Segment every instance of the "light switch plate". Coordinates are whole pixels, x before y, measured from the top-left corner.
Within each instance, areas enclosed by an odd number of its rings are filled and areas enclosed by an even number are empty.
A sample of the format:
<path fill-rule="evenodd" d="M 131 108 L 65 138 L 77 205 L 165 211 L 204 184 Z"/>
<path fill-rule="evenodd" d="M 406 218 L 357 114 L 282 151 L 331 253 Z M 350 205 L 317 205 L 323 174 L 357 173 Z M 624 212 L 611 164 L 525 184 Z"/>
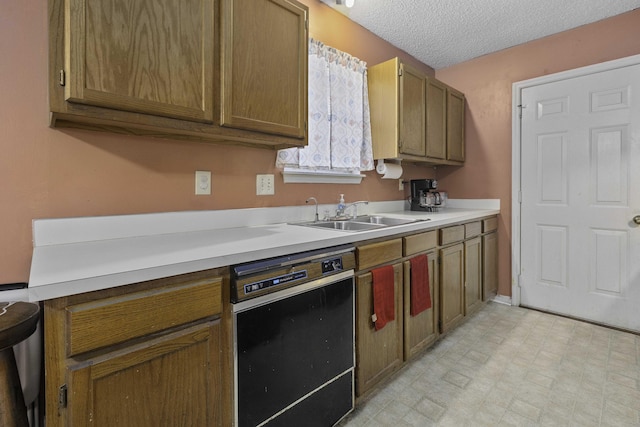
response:
<path fill-rule="evenodd" d="M 275 195 L 274 180 L 274 174 L 257 174 L 256 183 L 256 195 Z"/>
<path fill-rule="evenodd" d="M 211 195 L 211 171 L 195 171 L 195 195 Z"/>

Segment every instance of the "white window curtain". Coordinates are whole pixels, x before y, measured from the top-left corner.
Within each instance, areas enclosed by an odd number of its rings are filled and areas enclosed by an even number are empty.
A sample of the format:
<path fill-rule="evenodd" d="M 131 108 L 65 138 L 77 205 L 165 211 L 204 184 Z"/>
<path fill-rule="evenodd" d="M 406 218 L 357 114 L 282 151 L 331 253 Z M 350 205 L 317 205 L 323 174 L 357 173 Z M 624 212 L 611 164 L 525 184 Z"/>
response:
<path fill-rule="evenodd" d="M 280 168 L 295 168 L 311 172 L 327 170 L 354 173 L 375 169 L 372 150 L 366 63 L 348 54 L 327 46 L 320 42 L 309 39 L 309 51 L 308 106 L 309 110 L 308 127 L 308 147 L 279 150 L 276 159 L 276 166 Z"/>

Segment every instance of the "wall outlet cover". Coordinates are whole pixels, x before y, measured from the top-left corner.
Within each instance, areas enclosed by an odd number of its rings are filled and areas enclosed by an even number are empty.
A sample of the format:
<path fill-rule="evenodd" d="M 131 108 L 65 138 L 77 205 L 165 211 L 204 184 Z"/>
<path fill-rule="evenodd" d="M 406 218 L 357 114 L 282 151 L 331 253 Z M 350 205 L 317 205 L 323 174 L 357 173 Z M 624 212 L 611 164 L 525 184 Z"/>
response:
<path fill-rule="evenodd" d="M 211 195 L 211 171 L 195 171 L 195 195 Z"/>
<path fill-rule="evenodd" d="M 256 195 L 275 195 L 274 180 L 274 174 L 257 174 L 256 179 Z"/>

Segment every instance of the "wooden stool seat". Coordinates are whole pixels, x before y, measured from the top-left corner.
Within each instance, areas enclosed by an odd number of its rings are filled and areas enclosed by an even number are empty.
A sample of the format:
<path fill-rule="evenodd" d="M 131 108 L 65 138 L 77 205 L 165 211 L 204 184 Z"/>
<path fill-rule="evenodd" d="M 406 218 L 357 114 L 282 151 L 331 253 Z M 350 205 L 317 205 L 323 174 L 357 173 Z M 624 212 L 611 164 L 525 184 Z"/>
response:
<path fill-rule="evenodd" d="M 39 305 L 34 303 L 20 302 L 0 302 L 0 426 L 13 427 L 28 427 L 27 413 L 15 358 L 12 347 L 28 338 L 36 329 L 39 317 Z"/>

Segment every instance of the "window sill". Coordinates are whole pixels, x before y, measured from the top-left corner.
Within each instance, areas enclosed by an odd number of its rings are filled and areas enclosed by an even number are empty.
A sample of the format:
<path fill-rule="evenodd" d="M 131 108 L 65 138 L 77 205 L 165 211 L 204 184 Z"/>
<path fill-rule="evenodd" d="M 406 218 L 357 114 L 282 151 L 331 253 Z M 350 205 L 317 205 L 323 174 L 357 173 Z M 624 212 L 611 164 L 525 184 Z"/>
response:
<path fill-rule="evenodd" d="M 331 171 L 312 171 L 285 167 L 282 172 L 284 183 L 318 183 L 341 184 L 360 184 L 365 175 L 357 173 L 350 173 Z"/>

